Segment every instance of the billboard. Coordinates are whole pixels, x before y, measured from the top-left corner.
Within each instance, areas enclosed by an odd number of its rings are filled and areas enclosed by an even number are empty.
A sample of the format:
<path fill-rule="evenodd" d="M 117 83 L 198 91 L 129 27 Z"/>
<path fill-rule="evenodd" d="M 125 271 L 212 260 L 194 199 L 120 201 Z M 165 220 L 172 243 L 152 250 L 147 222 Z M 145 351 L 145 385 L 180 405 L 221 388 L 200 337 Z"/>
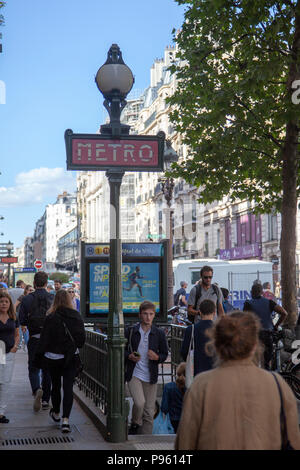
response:
<path fill-rule="evenodd" d="M 13 284 L 15 287 L 18 280 L 23 280 L 26 285 L 28 285 L 28 284 L 33 286 L 34 277 L 36 272 L 36 268 L 14 268 L 13 280 Z"/>
<path fill-rule="evenodd" d="M 151 300 L 156 307 L 156 312 L 160 311 L 160 267 L 159 262 L 151 263 L 152 262 L 136 263 L 124 262 L 122 266 L 123 302 L 123 313 L 138 313 L 140 304 L 144 299 Z M 90 314 L 104 314 L 108 312 L 109 302 L 109 263 L 89 263 L 89 279 L 90 301 L 89 310 Z"/>
<path fill-rule="evenodd" d="M 161 243 L 122 243 L 122 308 L 125 320 L 137 319 L 140 304 L 145 300 L 151 301 L 155 306 L 157 319 L 165 322 L 167 296 L 164 287 L 167 283 L 167 254 L 166 240 Z M 81 247 L 81 314 L 88 321 L 97 321 L 107 318 L 109 307 L 109 259 L 110 245 L 102 243 L 95 244 L 82 242 Z"/>

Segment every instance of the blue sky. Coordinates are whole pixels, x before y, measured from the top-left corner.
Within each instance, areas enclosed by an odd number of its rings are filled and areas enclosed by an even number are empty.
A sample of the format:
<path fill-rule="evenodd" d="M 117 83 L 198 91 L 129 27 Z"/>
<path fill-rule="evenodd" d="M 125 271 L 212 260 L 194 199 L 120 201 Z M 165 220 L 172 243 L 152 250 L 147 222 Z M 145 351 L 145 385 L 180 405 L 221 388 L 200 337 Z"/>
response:
<path fill-rule="evenodd" d="M 105 119 L 106 114 L 103 104 L 103 98 L 93 81 L 98 69 L 105 62 L 108 50 L 113 42 L 120 46 L 124 60 L 136 76 L 133 90 L 142 90 L 149 85 L 151 66 L 155 59 L 163 57 L 164 47 L 173 43 L 172 28 L 180 29 L 185 11 L 173 0 L 87 0 L 83 1 L 75 0 L 7 0 L 6 6 L 2 11 L 5 17 L 5 26 L 1 28 L 3 52 L 0 56 L 0 172 L 0 214 L 6 218 L 0 222 L 1 242 L 13 241 L 16 247 L 22 245 L 25 237 L 33 235 L 35 222 L 41 217 L 48 203 L 54 203 L 58 194 L 63 190 L 75 190 L 76 172 L 67 172 L 64 139 L 64 131 L 69 127 L 75 132 L 95 132 Z"/>

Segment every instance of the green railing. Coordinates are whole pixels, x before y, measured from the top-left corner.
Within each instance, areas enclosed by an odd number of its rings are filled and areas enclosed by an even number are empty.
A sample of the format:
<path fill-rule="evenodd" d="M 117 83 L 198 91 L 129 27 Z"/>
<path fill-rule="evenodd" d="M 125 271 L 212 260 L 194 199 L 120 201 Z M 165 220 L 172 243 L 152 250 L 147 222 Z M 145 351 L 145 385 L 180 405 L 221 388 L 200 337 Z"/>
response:
<path fill-rule="evenodd" d="M 108 373 L 107 346 L 106 335 L 97 333 L 86 329 L 86 341 L 84 347 L 80 350 L 80 354 L 83 365 L 83 371 L 76 380 L 79 389 L 84 392 L 87 397 L 91 399 L 96 406 L 105 414 L 107 413 L 107 393 Z"/>
<path fill-rule="evenodd" d="M 86 341 L 84 347 L 80 350 L 80 355 L 84 366 L 83 371 L 76 380 L 78 387 L 86 396 L 92 400 L 95 406 L 99 408 L 105 416 L 107 412 L 107 390 L 108 376 L 107 343 L 107 335 L 99 333 L 86 329 Z M 184 334 L 185 327 L 177 325 L 164 325 L 160 324 L 159 327 L 164 329 L 166 333 L 170 351 L 168 359 L 164 363 L 159 365 L 159 375 L 158 382 L 163 385 L 175 379 L 176 369 L 181 360 L 180 355 L 180 349 Z"/>

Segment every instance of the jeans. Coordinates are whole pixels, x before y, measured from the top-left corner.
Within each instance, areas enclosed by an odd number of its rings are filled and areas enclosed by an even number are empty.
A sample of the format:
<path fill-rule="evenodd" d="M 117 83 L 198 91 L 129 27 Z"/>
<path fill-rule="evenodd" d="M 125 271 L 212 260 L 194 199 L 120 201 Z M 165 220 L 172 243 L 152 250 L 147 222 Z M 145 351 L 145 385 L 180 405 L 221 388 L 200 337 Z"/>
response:
<path fill-rule="evenodd" d="M 51 391 L 51 378 L 48 370 L 44 369 L 41 370 L 35 367 L 34 367 L 33 363 L 34 357 L 36 353 L 39 341 L 39 339 L 37 338 L 30 337 L 27 345 L 28 351 L 28 364 L 29 378 L 33 394 L 41 387 L 43 391 L 43 395 L 42 400 L 49 403 Z"/>
<path fill-rule="evenodd" d="M 20 337 L 19 347 L 22 343 L 23 338 L 24 340 L 24 344 L 27 346 L 29 338 L 29 333 L 27 329 L 23 334 L 21 327 L 19 327 Z"/>
<path fill-rule="evenodd" d="M 60 413 L 61 399 L 61 392 L 62 378 L 63 380 L 63 411 L 62 418 L 69 418 L 71 411 L 73 403 L 73 385 L 76 373 L 77 366 L 74 357 L 66 367 L 64 367 L 65 362 L 64 359 L 59 359 L 55 360 L 46 358 L 46 364 L 51 376 L 52 386 L 51 395 L 51 399 L 54 413 L 58 414 Z"/>
<path fill-rule="evenodd" d="M 6 364 L 1 364 L 0 367 L 0 415 L 4 415 L 9 395 L 11 393 L 10 388 L 10 384 L 12 377 L 14 368 L 16 353 L 7 353 L 6 356 Z"/>
<path fill-rule="evenodd" d="M 273 350 L 273 346 L 272 335 L 271 331 L 267 330 L 260 330 L 259 334 L 259 338 L 262 343 L 264 346 L 264 367 L 266 370 L 270 370 L 270 361 L 272 360 Z"/>

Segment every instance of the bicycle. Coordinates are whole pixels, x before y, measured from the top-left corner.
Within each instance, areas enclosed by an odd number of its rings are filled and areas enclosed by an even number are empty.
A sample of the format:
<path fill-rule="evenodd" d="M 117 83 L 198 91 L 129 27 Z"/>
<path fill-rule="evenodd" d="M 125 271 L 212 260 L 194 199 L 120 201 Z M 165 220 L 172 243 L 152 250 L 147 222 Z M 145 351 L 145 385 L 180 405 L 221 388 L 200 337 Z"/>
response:
<path fill-rule="evenodd" d="M 300 372 L 300 364 L 294 364 L 292 361 L 292 353 L 296 350 L 290 347 L 289 350 L 284 350 L 284 345 L 283 341 L 286 334 L 284 329 L 279 331 L 272 331 L 273 350 L 271 370 L 272 370 L 280 374 L 284 380 L 285 380 L 292 390 L 296 398 L 300 401 L 300 379 L 298 375 Z M 284 358 L 284 353 L 286 353 Z"/>

